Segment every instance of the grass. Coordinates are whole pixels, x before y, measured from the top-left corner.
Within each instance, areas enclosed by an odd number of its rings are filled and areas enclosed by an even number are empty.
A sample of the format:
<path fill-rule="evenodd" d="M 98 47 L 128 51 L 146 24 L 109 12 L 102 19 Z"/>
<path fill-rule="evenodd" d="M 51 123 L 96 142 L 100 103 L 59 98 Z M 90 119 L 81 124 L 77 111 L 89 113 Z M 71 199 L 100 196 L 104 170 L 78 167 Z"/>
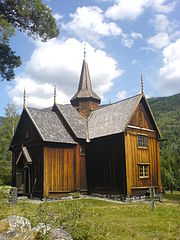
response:
<path fill-rule="evenodd" d="M 49 223 L 53 225 L 61 225 L 69 231 L 73 235 L 74 239 L 136 239 L 140 240 L 147 239 L 180 239 L 180 193 L 175 191 L 172 195 L 168 192 L 163 199 L 162 203 L 156 202 L 156 210 L 152 210 L 150 203 L 141 203 L 143 202 L 124 204 L 115 203 L 94 199 L 79 199 L 51 202 L 45 202 L 39 205 L 25 201 L 20 201 L 15 205 L 8 207 L 1 199 L 0 210 L 0 219 L 2 219 L 9 215 L 15 214 L 24 216 L 30 219 L 33 226 L 34 226 L 41 222 Z"/>

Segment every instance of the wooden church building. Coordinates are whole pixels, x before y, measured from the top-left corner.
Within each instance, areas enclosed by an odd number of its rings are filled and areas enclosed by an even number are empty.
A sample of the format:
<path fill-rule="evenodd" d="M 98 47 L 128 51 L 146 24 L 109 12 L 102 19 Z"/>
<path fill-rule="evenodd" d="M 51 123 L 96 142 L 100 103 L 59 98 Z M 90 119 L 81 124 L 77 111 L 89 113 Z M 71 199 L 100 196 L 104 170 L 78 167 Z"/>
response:
<path fill-rule="evenodd" d="M 112 104 L 100 105 L 101 100 L 92 89 L 90 76 L 86 59 L 84 57 L 79 84 L 78 91 L 70 100 L 71 104 L 60 105 L 56 103 L 56 89 L 54 93 L 54 106 L 41 110 L 27 107 L 24 99 L 24 108 L 22 113 L 14 136 L 11 143 L 10 148 L 12 152 L 12 185 L 17 187 L 20 194 L 30 196 L 42 198 L 53 198 L 69 194 L 76 191 L 86 194 L 97 193 L 122 194 L 123 196 L 144 195 L 150 187 L 154 187 L 159 194 L 161 190 L 160 164 L 159 155 L 159 145 L 160 133 L 152 112 L 143 92 L 143 83 L 141 79 L 142 93 Z"/>

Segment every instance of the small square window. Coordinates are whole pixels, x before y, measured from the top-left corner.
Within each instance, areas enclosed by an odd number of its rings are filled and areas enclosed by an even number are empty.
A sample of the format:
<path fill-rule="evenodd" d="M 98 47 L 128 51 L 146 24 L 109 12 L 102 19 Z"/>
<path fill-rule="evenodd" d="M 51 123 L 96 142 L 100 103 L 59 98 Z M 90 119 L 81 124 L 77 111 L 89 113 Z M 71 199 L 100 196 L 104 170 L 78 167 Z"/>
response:
<path fill-rule="evenodd" d="M 142 135 L 138 135 L 138 146 L 141 147 L 145 147 L 146 149 L 147 145 L 147 136 Z"/>
<path fill-rule="evenodd" d="M 142 136 L 142 145 L 145 147 L 147 147 L 147 137 L 146 136 Z"/>
<path fill-rule="evenodd" d="M 142 144 L 142 136 L 140 135 L 138 135 L 138 146 L 141 146 Z"/>
<path fill-rule="evenodd" d="M 139 164 L 138 166 L 139 174 L 139 178 L 148 178 L 149 176 L 149 165 L 145 164 Z"/>

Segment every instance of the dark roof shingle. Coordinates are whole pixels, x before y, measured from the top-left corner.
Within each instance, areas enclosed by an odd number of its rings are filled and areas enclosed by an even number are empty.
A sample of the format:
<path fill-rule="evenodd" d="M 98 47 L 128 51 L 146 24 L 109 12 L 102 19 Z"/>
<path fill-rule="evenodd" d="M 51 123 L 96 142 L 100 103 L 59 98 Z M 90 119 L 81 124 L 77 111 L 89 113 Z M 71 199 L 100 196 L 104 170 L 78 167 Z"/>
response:
<path fill-rule="evenodd" d="M 68 124 L 70 126 L 77 138 L 86 139 L 86 129 L 85 120 L 76 109 L 72 105 L 68 104 L 65 105 L 57 104 L 57 106 L 60 112 L 61 112 Z"/>
<path fill-rule="evenodd" d="M 119 133 L 124 131 L 126 126 L 130 120 L 130 118 L 135 110 L 136 107 L 140 99 L 141 95 L 137 95 L 137 96 L 132 97 L 113 104 L 107 106 L 96 110 L 91 114 L 88 120 L 89 139 L 92 139 L 105 136 Z"/>
<path fill-rule="evenodd" d="M 27 111 L 29 115 L 37 129 L 41 136 L 44 141 L 53 142 L 67 143 L 71 143 L 74 144 L 75 142 L 66 129 L 56 114 L 56 113 L 46 109 L 47 110 L 41 110 L 30 108 L 26 108 Z"/>
<path fill-rule="evenodd" d="M 77 99 L 86 98 L 92 98 L 98 100 L 100 103 L 101 99 L 99 97 L 92 89 L 91 81 L 89 72 L 88 65 L 85 59 L 84 58 L 81 73 L 78 89 L 77 93 L 72 97 L 71 102 L 73 102 Z"/>
<path fill-rule="evenodd" d="M 120 133 L 124 131 L 139 101 L 142 95 L 140 94 L 124 100 L 119 102 L 101 107 L 96 110 L 92 112 L 88 119 L 88 125 L 85 119 L 80 114 L 72 105 L 68 104 L 65 105 L 57 104 L 58 109 L 73 132 L 77 138 L 82 139 L 92 139 L 101 137 Z M 70 134 L 57 114 L 50 109 L 45 109 L 41 110 L 30 108 L 26 108 L 31 118 L 43 139 L 44 141 L 66 143 L 76 143 L 73 138 Z"/>

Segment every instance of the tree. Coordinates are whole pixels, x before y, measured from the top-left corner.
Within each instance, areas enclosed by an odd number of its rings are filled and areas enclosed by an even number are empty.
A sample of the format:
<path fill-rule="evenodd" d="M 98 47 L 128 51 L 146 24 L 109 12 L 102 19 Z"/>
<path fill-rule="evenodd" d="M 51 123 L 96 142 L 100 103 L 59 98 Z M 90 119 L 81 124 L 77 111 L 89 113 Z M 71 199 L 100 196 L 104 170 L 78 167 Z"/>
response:
<path fill-rule="evenodd" d="M 2 123 L 0 126 L 0 184 L 6 185 L 10 185 L 11 183 L 11 152 L 10 154 L 9 148 L 12 138 L 14 134 L 14 129 L 16 128 L 18 121 L 19 117 L 17 111 L 17 110 L 14 104 L 8 104 L 5 110 L 6 110 L 6 117 L 2 119 Z"/>
<path fill-rule="evenodd" d="M 39 38 L 43 41 L 46 41 L 50 39 L 58 36 L 59 32 L 56 23 L 55 19 L 53 18 L 51 9 L 40 0 L 0 0 L 0 75 L 1 79 L 9 81 L 14 78 L 14 68 L 15 68 L 21 65 L 21 60 L 19 56 L 16 56 L 14 51 L 10 48 L 9 44 L 9 40 L 11 36 L 15 33 L 15 29 L 25 32 L 30 36 L 35 39 Z"/>

